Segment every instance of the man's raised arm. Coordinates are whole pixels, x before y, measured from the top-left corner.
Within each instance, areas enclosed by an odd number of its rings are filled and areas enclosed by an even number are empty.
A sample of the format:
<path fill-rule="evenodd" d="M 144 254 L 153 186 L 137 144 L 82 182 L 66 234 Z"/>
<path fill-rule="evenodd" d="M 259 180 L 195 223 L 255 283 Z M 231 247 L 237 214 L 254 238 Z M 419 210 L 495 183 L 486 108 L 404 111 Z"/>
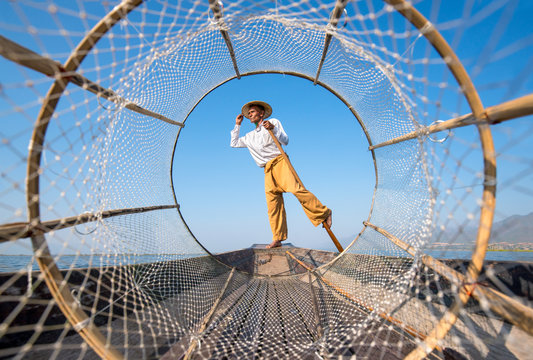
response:
<path fill-rule="evenodd" d="M 236 117 L 236 121 L 234 129 L 231 131 L 231 135 L 230 146 L 233 147 L 246 147 L 245 142 L 244 144 L 243 138 L 239 138 L 240 131 L 240 127 L 242 123 L 243 119 L 243 116 L 244 115 L 240 114 Z"/>

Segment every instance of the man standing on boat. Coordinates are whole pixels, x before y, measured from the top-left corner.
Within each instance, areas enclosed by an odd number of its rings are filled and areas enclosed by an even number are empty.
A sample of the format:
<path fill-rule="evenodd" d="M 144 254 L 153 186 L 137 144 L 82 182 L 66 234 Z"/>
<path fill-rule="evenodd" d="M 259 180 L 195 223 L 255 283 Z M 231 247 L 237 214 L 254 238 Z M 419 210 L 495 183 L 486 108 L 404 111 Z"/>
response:
<path fill-rule="evenodd" d="M 332 221 L 332 211 L 325 206 L 310 192 L 303 187 L 292 173 L 283 155 L 277 147 L 268 130 L 272 130 L 272 132 L 281 144 L 287 145 L 289 140 L 279 120 L 273 118 L 266 120 L 272 113 L 271 105 L 261 101 L 250 101 L 243 106 L 241 112 L 236 118 L 235 128 L 231 132 L 231 139 L 230 146 L 235 148 L 246 147 L 259 167 L 264 168 L 265 178 L 265 191 L 270 224 L 273 235 L 273 241 L 266 248 L 280 247 L 282 241 L 287 239 L 288 231 L 283 196 L 283 192 L 289 192 L 295 195 L 300 202 L 306 214 L 312 223 L 316 226 L 325 222 L 330 228 Z M 242 137 L 239 137 L 240 127 L 245 116 L 257 127 Z"/>

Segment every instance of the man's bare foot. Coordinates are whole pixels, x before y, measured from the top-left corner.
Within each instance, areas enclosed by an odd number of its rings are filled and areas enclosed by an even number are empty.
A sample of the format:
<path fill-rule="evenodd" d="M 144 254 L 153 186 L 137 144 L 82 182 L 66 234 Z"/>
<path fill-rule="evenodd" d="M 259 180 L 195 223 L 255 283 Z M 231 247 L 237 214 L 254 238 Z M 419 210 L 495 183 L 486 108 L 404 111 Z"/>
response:
<path fill-rule="evenodd" d="M 282 245 L 281 241 L 279 240 L 276 240 L 272 241 L 273 242 L 265 247 L 268 249 L 277 247 L 281 247 Z"/>
<path fill-rule="evenodd" d="M 332 211 L 330 210 L 329 214 L 326 220 L 327 221 L 325 221 L 329 228 L 331 228 L 332 224 Z"/>

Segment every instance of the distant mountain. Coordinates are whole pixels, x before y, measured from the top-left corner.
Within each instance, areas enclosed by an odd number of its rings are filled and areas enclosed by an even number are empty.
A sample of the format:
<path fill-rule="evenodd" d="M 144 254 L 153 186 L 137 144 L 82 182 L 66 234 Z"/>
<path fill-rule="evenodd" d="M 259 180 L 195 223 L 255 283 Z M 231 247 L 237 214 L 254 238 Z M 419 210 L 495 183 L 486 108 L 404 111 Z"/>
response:
<path fill-rule="evenodd" d="M 524 243 L 533 243 L 533 212 L 527 215 L 514 215 L 493 224 L 491 243 L 495 243 L 506 242 L 511 244 Z"/>
<path fill-rule="evenodd" d="M 524 243 L 533 244 L 533 213 L 526 215 L 514 215 L 502 220 L 493 223 L 491 235 L 490 244 L 501 243 L 515 244 Z M 461 229 L 450 227 L 441 232 L 437 231 L 434 235 L 434 242 L 442 243 L 463 244 L 467 245 L 475 243 L 478 229 L 477 223 L 466 226 Z"/>
<path fill-rule="evenodd" d="M 492 228 L 490 244 L 499 243 L 506 243 L 513 244 L 526 243 L 533 244 L 533 212 L 527 215 L 514 215 L 500 221 L 494 223 Z M 432 242 L 437 246 L 449 243 L 458 245 L 463 244 L 469 248 L 475 243 L 477 232 L 477 223 L 475 224 L 470 224 L 460 230 L 455 227 L 449 227 L 443 231 L 435 231 Z M 355 238 L 355 234 L 353 237 L 347 237 L 339 240 L 344 244 L 349 244 Z"/>

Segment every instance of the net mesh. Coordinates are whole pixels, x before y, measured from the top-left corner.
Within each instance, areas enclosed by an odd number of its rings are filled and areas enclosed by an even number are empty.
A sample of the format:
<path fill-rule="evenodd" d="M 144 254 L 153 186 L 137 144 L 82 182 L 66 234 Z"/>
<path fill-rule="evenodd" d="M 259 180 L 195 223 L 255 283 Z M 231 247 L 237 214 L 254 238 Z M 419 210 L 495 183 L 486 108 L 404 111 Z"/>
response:
<path fill-rule="evenodd" d="M 474 242 L 494 223 L 489 249 L 533 249 L 529 221 L 532 199 L 531 96 L 521 105 L 507 105 L 515 112 L 490 127 L 471 123 L 430 134 L 428 127 L 475 112 L 468 103 L 467 81 L 453 78 L 453 59 L 438 52 L 428 36 L 434 29 L 451 45 L 473 82 L 485 109 L 531 94 L 533 58 L 529 16 L 532 6 L 525 1 L 448 2 L 432 1 L 356 1 L 352 2 L 282 1 L 235 2 L 181 1 L 40 1 L 2 1 L 1 41 L 0 136 L 0 253 L 0 357 L 20 359 L 159 358 L 195 357 L 202 358 L 302 358 L 352 356 L 367 358 L 403 358 L 411 354 L 433 358 L 527 358 L 533 320 L 530 284 L 532 259 L 512 262 L 485 261 L 479 278 L 454 251 L 484 256 L 486 244 Z M 180 213 L 172 181 L 172 160 L 182 124 L 204 96 L 226 81 L 265 72 L 301 76 L 329 89 L 350 107 L 367 137 L 376 168 L 376 187 L 368 219 L 354 219 L 354 231 L 362 232 L 337 259 L 300 249 L 248 256 L 246 272 L 234 262 L 213 257 L 192 235 Z M 494 155 L 498 165 L 498 204 L 494 210 L 486 195 L 496 183 L 490 158 Z M 399 13 L 412 5 L 430 21 L 418 30 L 413 16 Z M 433 331 L 440 320 L 452 325 L 432 346 Z M 282 272 L 257 271 L 270 264 L 283 264 Z M 394 140 L 416 131 L 412 139 Z"/>

